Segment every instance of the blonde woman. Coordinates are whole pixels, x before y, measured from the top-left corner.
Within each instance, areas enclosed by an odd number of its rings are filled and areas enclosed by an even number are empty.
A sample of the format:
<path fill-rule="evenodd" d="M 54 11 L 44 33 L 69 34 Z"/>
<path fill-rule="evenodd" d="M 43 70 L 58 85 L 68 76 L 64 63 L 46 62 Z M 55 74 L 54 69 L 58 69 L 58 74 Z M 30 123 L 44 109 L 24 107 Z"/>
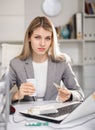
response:
<path fill-rule="evenodd" d="M 58 45 L 56 32 L 54 27 L 51 21 L 47 17 L 43 16 L 39 16 L 35 18 L 34 18 L 28 27 L 25 34 L 24 43 L 22 51 L 18 56 L 11 60 L 9 72 L 10 72 L 10 81 L 11 95 L 12 101 L 20 100 L 23 101 L 28 101 L 33 100 L 33 96 L 32 96 L 35 92 L 35 90 L 37 94 L 36 96 L 36 100 L 55 100 L 63 102 L 72 100 L 75 101 L 82 101 L 84 97 L 83 91 L 82 91 L 80 86 L 79 85 L 74 73 L 71 67 L 69 62 L 68 57 L 66 54 L 62 54 L 59 49 Z M 31 83 L 26 82 L 27 79 L 32 79 L 35 78 L 37 82 L 36 86 L 35 86 Z M 60 86 L 60 82 L 63 82 L 66 88 L 56 88 L 55 82 L 58 86 Z M 15 84 L 18 88 L 19 89 L 15 90 L 12 88 Z"/>

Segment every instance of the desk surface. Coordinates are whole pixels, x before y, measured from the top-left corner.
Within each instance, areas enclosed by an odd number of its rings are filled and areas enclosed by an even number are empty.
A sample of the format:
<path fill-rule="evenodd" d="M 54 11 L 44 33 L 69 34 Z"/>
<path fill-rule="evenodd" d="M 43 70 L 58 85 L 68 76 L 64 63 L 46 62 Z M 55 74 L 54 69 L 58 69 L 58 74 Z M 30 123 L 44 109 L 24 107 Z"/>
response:
<path fill-rule="evenodd" d="M 7 130 L 31 130 L 29 129 L 35 130 L 39 129 L 40 130 L 51 130 L 55 129 L 59 130 L 57 129 L 64 130 L 62 129 L 67 130 L 81 130 L 79 129 L 88 130 L 95 130 L 95 114 L 90 115 L 84 118 L 78 119 L 80 120 L 72 121 L 71 123 L 59 125 L 60 124 L 56 125 L 58 124 L 49 123 L 49 125 L 47 126 L 25 126 L 25 123 L 30 122 L 36 122 L 40 120 L 32 119 L 28 118 L 21 115 L 19 113 L 20 110 L 24 110 L 28 108 L 32 105 L 36 105 L 41 104 L 41 105 L 46 104 L 48 104 L 46 103 L 48 102 L 34 102 L 36 103 L 32 102 L 33 103 L 29 102 L 31 103 L 19 103 L 14 105 L 14 106 L 16 109 L 16 113 L 12 115 L 10 115 L 9 120 L 8 127 L 7 125 Z M 52 104 L 57 105 L 59 104 L 57 102 L 51 101 L 49 102 L 48 103 L 54 103 Z M 59 105 L 62 105 L 61 102 Z M 43 124 L 43 121 L 39 121 L 42 122 Z"/>

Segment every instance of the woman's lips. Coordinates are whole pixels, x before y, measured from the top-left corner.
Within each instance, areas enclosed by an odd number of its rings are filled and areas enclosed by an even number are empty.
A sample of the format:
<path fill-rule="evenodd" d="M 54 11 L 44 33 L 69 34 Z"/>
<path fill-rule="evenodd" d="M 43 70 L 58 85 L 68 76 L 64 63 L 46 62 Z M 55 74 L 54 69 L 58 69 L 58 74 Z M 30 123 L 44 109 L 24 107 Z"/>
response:
<path fill-rule="evenodd" d="M 44 48 L 38 48 L 39 51 L 44 51 L 46 49 Z"/>

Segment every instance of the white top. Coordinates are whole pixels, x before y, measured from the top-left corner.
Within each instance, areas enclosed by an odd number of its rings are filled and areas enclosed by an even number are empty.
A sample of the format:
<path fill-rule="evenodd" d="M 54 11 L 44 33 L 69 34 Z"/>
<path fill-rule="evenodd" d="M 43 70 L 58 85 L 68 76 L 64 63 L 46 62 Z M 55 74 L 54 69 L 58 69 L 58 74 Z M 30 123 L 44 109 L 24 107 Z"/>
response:
<path fill-rule="evenodd" d="M 34 76 L 37 82 L 36 84 L 37 86 L 36 85 L 37 89 L 36 87 L 37 93 L 37 97 L 39 98 L 43 98 L 45 94 L 46 89 L 47 75 L 48 61 L 47 59 L 46 61 L 42 63 L 38 63 L 33 61 L 34 72 Z"/>

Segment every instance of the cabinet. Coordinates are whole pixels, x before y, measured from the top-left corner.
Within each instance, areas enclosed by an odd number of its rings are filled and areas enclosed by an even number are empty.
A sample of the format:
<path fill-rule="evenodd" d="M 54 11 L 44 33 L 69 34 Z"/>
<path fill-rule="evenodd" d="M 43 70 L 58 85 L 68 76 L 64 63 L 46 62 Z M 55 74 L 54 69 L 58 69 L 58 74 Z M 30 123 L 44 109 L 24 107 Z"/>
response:
<path fill-rule="evenodd" d="M 75 73 L 75 75 L 76 75 L 80 85 L 82 88 L 83 90 L 83 40 L 71 39 L 67 40 L 66 38 L 66 40 L 60 39 L 59 42 L 60 48 L 62 52 L 68 54 L 70 56 L 71 60 L 71 64 L 73 69 Z"/>
<path fill-rule="evenodd" d="M 87 95 L 93 91 L 95 91 L 95 11 L 92 15 L 92 13 L 89 13 L 85 12 L 86 4 L 84 3 L 88 3 L 86 2 L 90 3 L 94 2 L 94 10 L 95 8 L 95 0 L 83 0 L 83 6 L 84 4 L 83 8 L 84 6 L 83 11 L 83 26 L 84 40 L 83 38 L 84 46 L 84 53 L 83 58 L 84 64 L 83 62 L 84 66 L 84 76 L 83 74 L 84 80 L 84 88 L 86 95 Z"/>
<path fill-rule="evenodd" d="M 83 89 L 86 96 L 87 96 L 95 90 L 95 58 L 95 26 L 95 14 L 87 14 L 85 11 L 85 2 L 95 2 L 95 0 L 78 0 L 77 2 L 78 4 L 77 11 L 73 13 L 82 12 L 83 16 L 82 14 L 83 33 L 83 38 L 79 40 L 77 39 L 59 39 L 59 44 L 62 52 L 64 52 L 68 54 L 71 58 L 71 64 L 74 71 L 76 75 L 80 85 L 81 85 Z"/>

